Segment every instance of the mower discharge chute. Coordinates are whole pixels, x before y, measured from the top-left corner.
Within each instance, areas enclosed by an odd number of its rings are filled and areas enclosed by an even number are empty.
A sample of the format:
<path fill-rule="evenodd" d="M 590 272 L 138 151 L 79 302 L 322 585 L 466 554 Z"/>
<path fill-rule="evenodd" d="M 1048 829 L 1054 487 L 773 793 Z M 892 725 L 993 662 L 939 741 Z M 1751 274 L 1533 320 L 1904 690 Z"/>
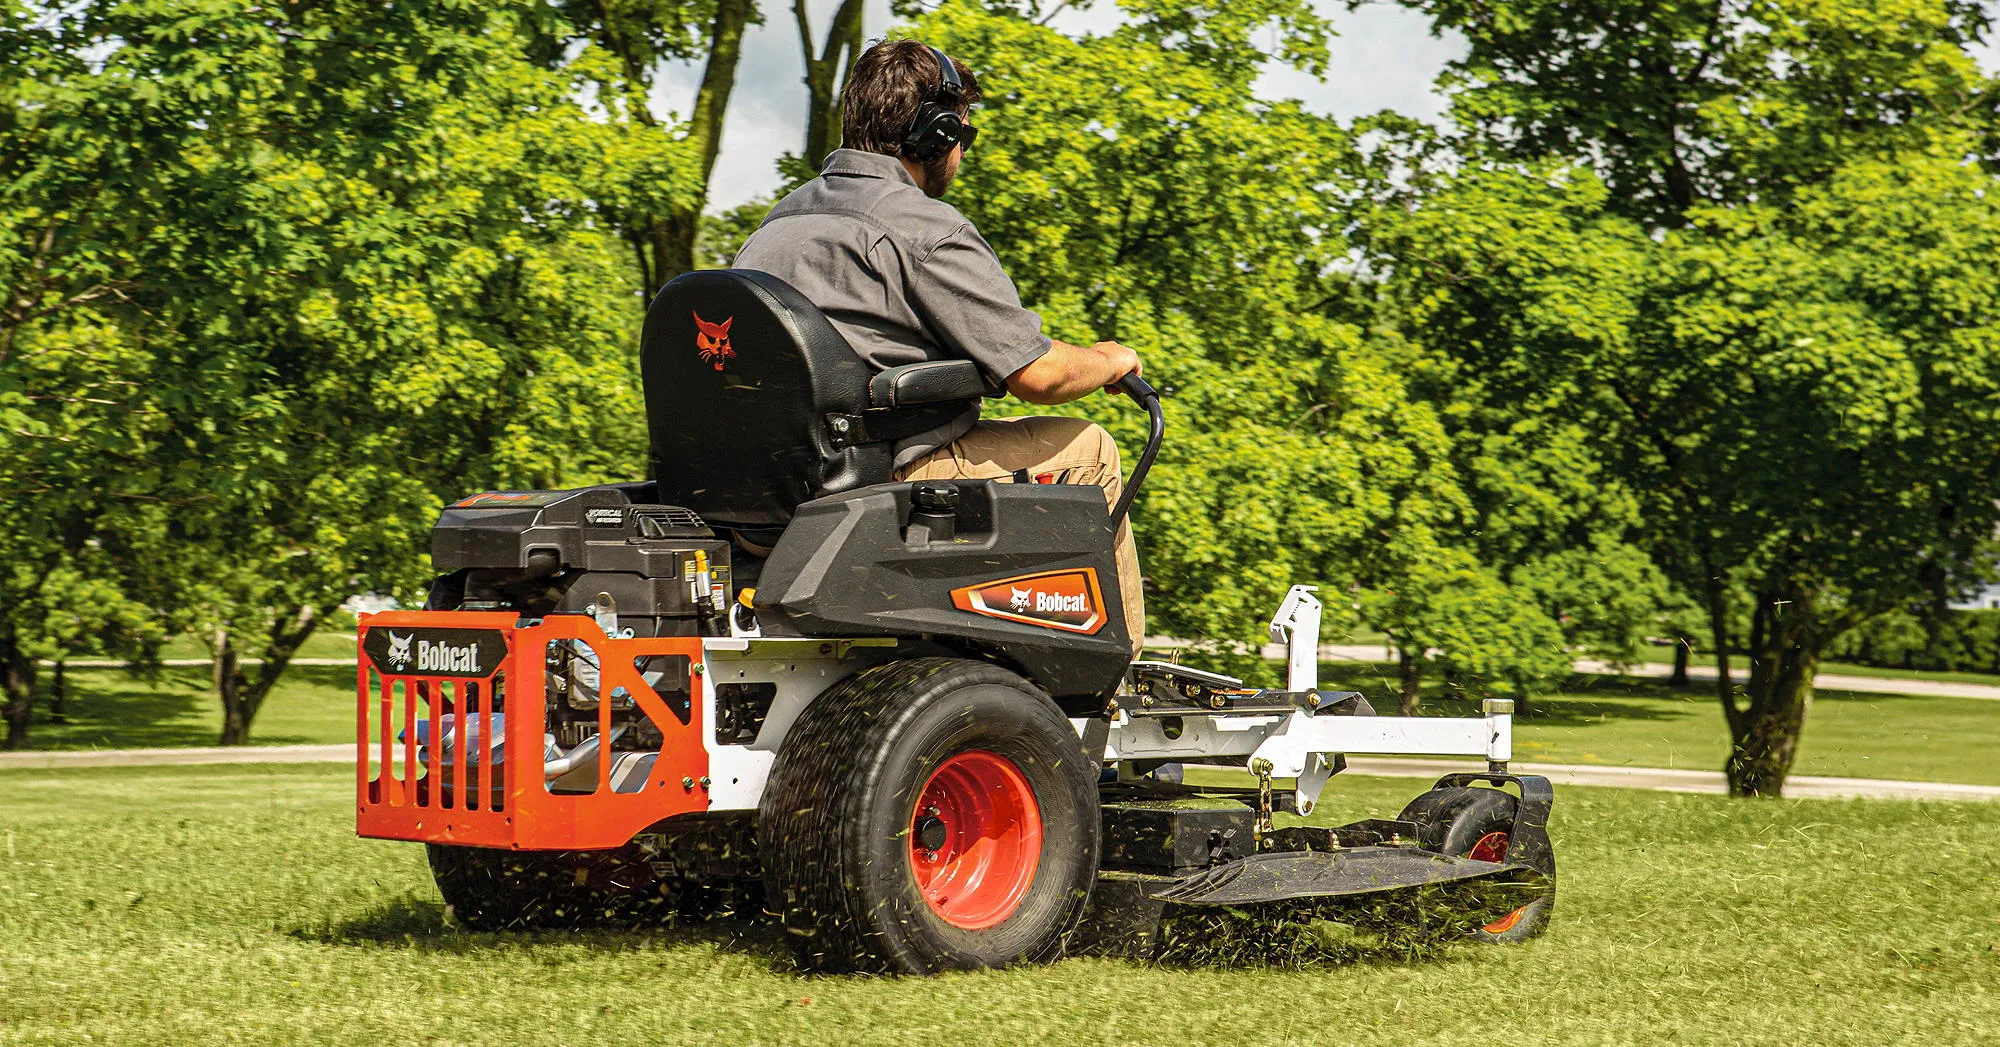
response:
<path fill-rule="evenodd" d="M 1152 957 L 1173 929 L 1222 912 L 1339 920 L 1345 907 L 1415 899 L 1422 924 L 1506 942 L 1539 932 L 1554 900 L 1547 780 L 1511 774 L 1511 704 L 1489 701 L 1478 719 L 1376 717 L 1362 695 L 1317 687 L 1318 604 L 1309 586 L 1292 587 L 1270 627 L 1288 649 L 1287 686 L 1272 691 L 1176 664 L 1131 660 L 1112 550 L 1117 524 L 1157 453 L 1165 426 L 1157 394 L 1136 376 L 1123 385 L 1152 414 L 1152 435 L 1120 503 L 1108 514 L 1098 486 L 971 481 L 893 482 L 891 444 L 949 421 L 989 390 L 971 362 L 925 362 L 873 373 L 808 301 L 764 273 L 708 270 L 669 283 L 650 307 L 642 349 L 655 479 L 564 491 L 487 491 L 446 508 L 433 535 L 437 579 L 425 609 L 364 616 L 360 628 L 357 806 L 361 836 L 425 842 L 440 890 L 462 924 L 481 929 L 568 925 L 647 908 L 697 918 L 755 903 L 781 920 L 808 970 L 926 972 L 1051 959 L 1068 950 Z M 1483 772 L 1445 775 L 1397 816 L 1336 827 L 1279 826 L 1278 815 L 1308 814 L 1348 754 L 1437 754 L 1480 758 Z M 1184 765 L 1247 768 L 1257 785 L 1236 790 L 1179 784 Z"/>

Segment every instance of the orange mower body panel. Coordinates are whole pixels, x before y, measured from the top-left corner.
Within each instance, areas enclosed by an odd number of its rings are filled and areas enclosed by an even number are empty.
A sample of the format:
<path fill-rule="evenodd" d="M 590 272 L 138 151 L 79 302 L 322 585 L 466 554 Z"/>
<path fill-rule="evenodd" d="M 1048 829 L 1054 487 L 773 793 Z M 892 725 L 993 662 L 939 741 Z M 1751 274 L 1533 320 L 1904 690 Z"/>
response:
<path fill-rule="evenodd" d="M 699 636 L 613 639 L 588 616 L 558 614 L 527 625 L 511 612 L 392 611 L 360 618 L 357 693 L 357 833 L 363 837 L 522 850 L 594 850 L 621 847 L 645 828 L 667 817 L 708 810 L 708 757 L 704 743 L 703 643 Z M 553 791 L 545 774 L 546 663 L 551 642 L 580 641 L 596 654 L 602 695 L 627 694 L 663 740 L 643 781 L 613 788 L 611 760 L 597 759 L 595 789 Z M 636 661 L 662 657 L 687 659 L 685 721 L 645 679 Z M 610 736 L 613 701 L 605 696 L 596 709 L 600 736 Z"/>

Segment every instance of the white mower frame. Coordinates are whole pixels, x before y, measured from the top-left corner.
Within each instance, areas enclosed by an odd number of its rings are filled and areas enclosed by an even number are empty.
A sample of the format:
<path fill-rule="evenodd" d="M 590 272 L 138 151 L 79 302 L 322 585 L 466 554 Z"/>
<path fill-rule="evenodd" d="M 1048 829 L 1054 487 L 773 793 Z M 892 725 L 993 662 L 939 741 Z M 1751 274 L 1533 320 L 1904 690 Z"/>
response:
<path fill-rule="evenodd" d="M 1511 758 L 1512 701 L 1484 701 L 1482 717 L 1392 717 L 1314 714 L 1321 695 L 1345 697 L 1345 692 L 1320 692 L 1316 682 L 1321 605 L 1314 586 L 1294 585 L 1270 622 L 1271 639 L 1287 648 L 1287 694 L 1310 696 L 1288 713 L 1266 712 L 1245 715 L 1190 710 L 1173 718 L 1133 716 L 1129 709 L 1117 708 L 1111 718 L 1101 759 L 1128 777 L 1135 761 L 1194 761 L 1222 757 L 1242 758 L 1261 778 L 1296 778 L 1294 798 L 1298 812 L 1309 815 L 1343 755 L 1482 757 L 1491 773 L 1504 773 Z M 894 657 L 896 639 L 813 639 L 739 635 L 705 639 L 701 673 L 708 685 L 702 688 L 704 743 L 710 760 L 710 810 L 755 810 L 786 734 L 808 703 L 848 675 Z M 777 689 L 757 738 L 746 744 L 720 743 L 715 737 L 717 685 L 771 683 Z M 1080 737 L 1088 737 L 1092 718 L 1071 718 Z"/>

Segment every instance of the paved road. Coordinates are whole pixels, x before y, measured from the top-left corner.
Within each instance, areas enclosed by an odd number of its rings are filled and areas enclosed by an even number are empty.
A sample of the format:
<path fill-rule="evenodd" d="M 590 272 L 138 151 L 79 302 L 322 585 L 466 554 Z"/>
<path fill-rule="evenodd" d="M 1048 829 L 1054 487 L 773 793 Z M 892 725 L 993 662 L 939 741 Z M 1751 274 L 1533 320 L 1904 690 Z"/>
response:
<path fill-rule="evenodd" d="M 226 748 L 149 749 L 0 753 L 0 770 L 42 769 L 57 770 L 89 767 L 239 763 L 345 763 L 355 758 L 354 746 L 346 744 Z M 1719 794 L 1726 791 L 1723 777 L 1719 772 L 1584 765 L 1517 763 L 1512 766 L 1519 773 L 1542 774 L 1560 785 L 1605 786 L 1663 791 Z M 1786 797 L 1829 799 L 1851 798 L 2000 801 L 2000 787 L 1795 775 L 1787 780 Z M 1350 760 L 1350 770 L 1357 774 L 1394 777 L 1433 778 L 1464 765 L 1464 761 L 1357 757 Z"/>

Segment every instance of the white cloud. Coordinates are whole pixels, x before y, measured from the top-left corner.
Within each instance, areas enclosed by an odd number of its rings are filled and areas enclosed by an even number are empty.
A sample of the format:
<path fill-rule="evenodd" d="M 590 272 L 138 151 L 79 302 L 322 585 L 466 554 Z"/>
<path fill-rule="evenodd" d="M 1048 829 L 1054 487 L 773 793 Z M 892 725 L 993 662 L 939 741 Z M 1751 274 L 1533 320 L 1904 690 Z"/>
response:
<path fill-rule="evenodd" d="M 1270 70 L 1256 84 L 1263 98 L 1300 98 L 1310 109 L 1344 120 L 1386 109 L 1425 119 L 1435 119 L 1443 105 L 1430 87 L 1445 63 L 1463 53 L 1463 41 L 1434 39 L 1423 16 L 1391 4 L 1369 4 L 1349 13 L 1343 3 L 1322 3 L 1322 10 L 1341 32 L 1331 47 L 1328 80 L 1323 83 L 1289 69 Z M 803 60 L 790 5 L 766 1 L 762 7 L 765 23 L 746 30 L 737 79 L 710 188 L 710 209 L 725 209 L 773 191 L 781 183 L 775 167 L 782 154 L 802 149 L 806 100 Z M 699 63 L 673 63 L 656 85 L 652 103 L 658 111 L 687 112 L 703 71 Z M 1069 34 L 1103 32 L 1115 27 L 1123 15 L 1110 0 L 1099 0 L 1092 8 L 1065 10 L 1052 24 Z M 868 38 L 877 38 L 892 24 L 887 0 L 869 0 L 863 20 Z M 816 33 L 824 30 L 838 0 L 809 0 Z"/>

